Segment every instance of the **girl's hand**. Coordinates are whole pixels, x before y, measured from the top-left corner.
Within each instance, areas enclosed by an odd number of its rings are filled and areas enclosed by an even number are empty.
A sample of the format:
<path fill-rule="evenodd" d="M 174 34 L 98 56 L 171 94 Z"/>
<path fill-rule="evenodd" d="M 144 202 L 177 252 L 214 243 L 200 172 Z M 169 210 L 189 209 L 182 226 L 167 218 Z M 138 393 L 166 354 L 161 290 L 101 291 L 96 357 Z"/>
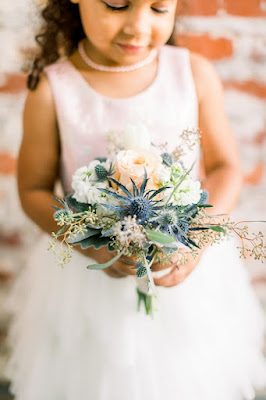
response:
<path fill-rule="evenodd" d="M 135 265 L 130 264 L 126 262 L 127 260 L 131 261 L 135 261 L 134 257 L 128 258 L 121 256 L 116 262 L 109 267 L 102 270 L 105 273 L 110 277 L 119 278 L 125 277 L 131 275 L 136 275 L 136 269 L 132 269 Z M 93 258 L 97 263 L 102 264 L 107 262 L 114 258 L 116 254 L 115 252 L 109 252 L 106 246 L 103 247 L 97 250 L 93 248 L 89 248 L 85 250 L 81 250 L 80 246 L 76 246 L 75 249 L 85 256 Z M 169 268 L 169 265 L 159 266 L 156 262 L 153 267 L 153 271 Z"/>
<path fill-rule="evenodd" d="M 197 265 L 201 258 L 202 254 L 204 250 L 200 249 L 198 255 L 195 259 L 191 254 L 186 254 L 186 256 L 189 260 L 187 263 L 183 264 L 179 264 L 178 267 L 174 264 L 171 272 L 165 276 L 161 278 L 154 278 L 154 282 L 156 286 L 171 287 L 173 287 L 181 283 L 187 278 Z M 173 262 L 177 263 L 176 262 L 177 255 L 173 257 Z M 186 250 L 180 249 L 179 252 L 184 252 L 182 251 L 189 252 Z M 167 265 L 168 269 L 170 265 Z"/>
<path fill-rule="evenodd" d="M 111 277 L 116 278 L 120 278 L 136 274 L 136 270 L 131 268 L 135 266 L 125 262 L 126 259 L 122 257 L 109 267 L 101 270 L 106 274 Z M 109 252 L 106 246 L 103 247 L 97 250 L 94 248 L 89 248 L 83 251 L 80 246 L 76 246 L 75 249 L 85 256 L 92 258 L 98 263 L 101 264 L 105 263 L 109 261 L 116 256 L 116 252 Z"/>
<path fill-rule="evenodd" d="M 121 272 L 117 271 L 111 266 L 102 270 L 105 274 L 113 278 L 123 278 L 127 276 L 126 274 L 122 274 Z"/>

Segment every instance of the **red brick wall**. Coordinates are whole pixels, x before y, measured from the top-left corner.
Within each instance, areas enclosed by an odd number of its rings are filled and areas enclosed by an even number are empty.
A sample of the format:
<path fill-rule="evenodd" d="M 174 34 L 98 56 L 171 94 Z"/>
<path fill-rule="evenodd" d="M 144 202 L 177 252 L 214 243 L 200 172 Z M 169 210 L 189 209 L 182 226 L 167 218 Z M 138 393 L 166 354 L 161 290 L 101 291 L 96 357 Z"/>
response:
<path fill-rule="evenodd" d="M 266 160 L 266 20 L 266 0 L 179 0 L 177 15 L 175 39 L 176 44 L 186 47 L 203 55 L 213 62 L 224 85 L 226 109 L 238 141 L 243 164 L 245 185 L 239 205 L 235 212 L 236 219 L 244 218 L 249 219 L 265 219 L 266 212 L 265 199 L 265 192 L 266 176 L 265 172 Z M 264 266 L 248 260 L 247 264 L 255 286 L 262 300 L 266 303 L 265 289 L 266 275 Z M 264 225 L 257 225 L 254 230 L 261 229 L 266 237 L 266 229 Z"/>
<path fill-rule="evenodd" d="M 238 16 L 251 17 L 262 17 L 266 16 L 266 0 L 188 0 L 183 2 L 179 0 L 179 6 L 178 11 L 181 9 L 183 15 L 196 16 L 215 16 L 220 13 L 226 13 L 230 15 Z"/>
<path fill-rule="evenodd" d="M 239 139 L 240 145 L 254 145 L 254 163 L 246 178 L 247 183 L 262 183 L 264 176 L 264 167 L 260 160 L 265 153 L 261 154 L 262 149 L 266 142 L 266 116 L 263 112 L 266 96 L 266 45 L 265 41 L 266 33 L 266 0 L 184 0 L 180 0 L 177 11 L 177 25 L 175 40 L 178 45 L 186 47 L 193 51 L 201 54 L 214 62 L 221 77 L 225 88 L 225 96 L 231 96 L 234 91 L 235 103 L 230 102 L 229 118 L 231 113 L 233 126 Z M 238 131 L 238 126 L 234 122 L 233 114 L 237 114 L 237 99 L 241 97 L 242 93 L 245 99 L 245 107 L 239 111 L 237 120 L 243 119 L 245 113 L 249 113 L 249 133 L 241 135 Z M 260 124 L 256 123 L 256 118 L 261 120 Z M 256 155 L 259 146 L 260 153 Z"/>

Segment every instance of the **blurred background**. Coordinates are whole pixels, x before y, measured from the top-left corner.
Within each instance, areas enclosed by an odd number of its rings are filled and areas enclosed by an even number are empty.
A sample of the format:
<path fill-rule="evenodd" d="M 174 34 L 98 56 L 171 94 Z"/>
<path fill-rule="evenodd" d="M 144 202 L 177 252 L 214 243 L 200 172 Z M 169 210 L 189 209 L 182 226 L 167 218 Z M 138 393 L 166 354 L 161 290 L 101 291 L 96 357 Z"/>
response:
<path fill-rule="evenodd" d="M 175 44 L 186 47 L 203 55 L 212 61 L 223 82 L 225 93 L 225 106 L 238 142 L 244 171 L 244 186 L 239 203 L 233 215 L 234 219 L 266 220 L 266 176 L 265 172 L 266 158 L 266 0 L 186 0 L 185 5 L 179 2 L 176 23 Z M 39 233 L 38 228 L 26 218 L 20 207 L 16 187 L 16 168 L 17 156 L 22 134 L 22 115 L 26 92 L 26 75 L 20 70 L 28 48 L 34 48 L 34 31 L 38 25 L 38 18 L 35 14 L 37 0 L 1 0 L 0 11 L 0 188 L 0 399 L 8 399 L 7 389 L 8 385 L 4 376 L 4 369 L 9 352 L 6 340 L 6 333 L 11 320 L 11 313 L 6 311 L 5 300 L 20 271 L 26 262 L 29 251 Z M 244 261 L 249 272 L 253 286 L 266 311 L 266 265 L 248 258 Z M 266 224 L 253 224 L 250 230 L 261 230 L 266 237 Z M 258 393 L 258 399 L 266 399 L 266 393 Z"/>

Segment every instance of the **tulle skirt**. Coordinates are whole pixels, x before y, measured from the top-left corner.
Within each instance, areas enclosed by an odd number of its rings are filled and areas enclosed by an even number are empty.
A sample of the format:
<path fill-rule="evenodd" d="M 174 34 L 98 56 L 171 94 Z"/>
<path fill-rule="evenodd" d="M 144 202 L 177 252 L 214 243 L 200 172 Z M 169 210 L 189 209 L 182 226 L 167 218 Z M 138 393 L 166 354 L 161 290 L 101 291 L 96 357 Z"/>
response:
<path fill-rule="evenodd" d="M 266 367 L 262 352 L 265 323 L 263 313 L 250 285 L 247 273 L 239 259 L 237 251 L 233 243 L 229 241 L 211 247 L 206 251 L 197 267 L 183 283 L 173 288 L 159 288 L 159 308 L 152 319 L 143 312 L 137 312 L 136 282 L 134 276 L 118 279 L 111 278 L 101 271 L 89 271 L 85 267 L 93 261 L 75 252 L 71 263 L 62 268 L 55 265 L 53 253 L 47 251 L 49 237 L 44 235 L 29 258 L 28 264 L 19 277 L 9 300 L 9 305 L 13 310 L 14 318 L 9 337 L 12 353 L 6 374 L 11 381 L 11 389 L 17 400 L 239 400 L 254 398 L 254 388 L 266 386 Z"/>

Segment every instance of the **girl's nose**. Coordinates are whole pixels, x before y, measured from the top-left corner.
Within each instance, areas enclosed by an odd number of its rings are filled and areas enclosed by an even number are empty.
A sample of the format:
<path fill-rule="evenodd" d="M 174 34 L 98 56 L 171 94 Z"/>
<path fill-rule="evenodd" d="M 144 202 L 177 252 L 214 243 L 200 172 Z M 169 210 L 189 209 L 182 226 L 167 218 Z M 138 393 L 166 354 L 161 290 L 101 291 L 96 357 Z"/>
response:
<path fill-rule="evenodd" d="M 125 34 L 139 38 L 140 37 L 145 37 L 149 35 L 151 30 L 150 18 L 147 14 L 147 11 L 142 9 L 143 10 L 132 10 L 128 15 L 128 17 L 124 25 L 124 29 L 123 30 Z"/>

